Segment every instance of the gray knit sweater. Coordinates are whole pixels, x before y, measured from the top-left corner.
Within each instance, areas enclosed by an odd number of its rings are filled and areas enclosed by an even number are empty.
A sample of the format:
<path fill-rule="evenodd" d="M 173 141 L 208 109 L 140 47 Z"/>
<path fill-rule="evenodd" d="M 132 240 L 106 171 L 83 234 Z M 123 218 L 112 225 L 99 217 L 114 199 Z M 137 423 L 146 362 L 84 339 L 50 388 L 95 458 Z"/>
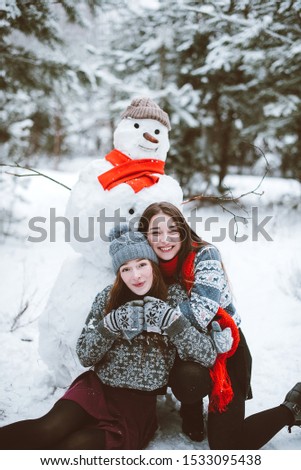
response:
<path fill-rule="evenodd" d="M 209 323 L 213 320 L 219 308 L 222 307 L 233 319 L 238 327 L 241 323 L 241 319 L 233 303 L 231 289 L 224 269 L 222 263 L 220 254 L 217 248 L 211 244 L 202 248 L 197 252 L 194 263 L 194 282 L 191 291 L 189 300 L 184 300 L 179 306 L 182 313 L 196 328 L 206 331 Z"/>
<path fill-rule="evenodd" d="M 78 340 L 76 349 L 81 364 L 85 367 L 93 367 L 103 383 L 115 387 L 121 387 L 145 391 L 153 391 L 162 387 L 167 384 L 170 371 L 172 367 L 177 353 L 182 360 L 189 360 L 197 362 L 206 367 L 211 367 L 214 363 L 217 355 L 215 347 L 209 335 L 196 330 L 184 316 L 180 315 L 166 330 L 167 336 L 161 336 L 163 340 L 159 346 L 155 335 L 143 332 L 130 341 L 124 338 L 121 333 L 116 334 L 105 328 L 103 320 L 105 307 L 111 287 L 109 286 L 99 293 L 96 297 L 81 334 Z M 187 297 L 183 289 L 177 285 L 169 286 L 168 303 L 174 308 Z"/>

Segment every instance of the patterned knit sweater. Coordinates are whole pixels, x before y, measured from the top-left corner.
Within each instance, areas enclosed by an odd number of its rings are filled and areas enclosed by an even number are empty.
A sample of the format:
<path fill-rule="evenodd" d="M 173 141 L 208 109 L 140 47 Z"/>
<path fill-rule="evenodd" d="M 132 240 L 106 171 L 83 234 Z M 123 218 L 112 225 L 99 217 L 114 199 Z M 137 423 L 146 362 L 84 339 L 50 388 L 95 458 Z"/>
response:
<path fill-rule="evenodd" d="M 167 336 L 162 336 L 163 340 L 159 345 L 154 335 L 143 332 L 130 341 L 124 338 L 121 333 L 115 334 L 103 326 L 104 311 L 111 287 L 109 286 L 99 293 L 96 297 L 86 321 L 85 326 L 77 342 L 77 353 L 80 361 L 84 367 L 93 367 L 103 383 L 115 387 L 121 387 L 144 391 L 153 391 L 167 385 L 169 374 L 177 353 L 182 360 L 191 360 L 199 363 L 206 367 L 211 367 L 214 363 L 217 355 L 215 347 L 209 335 L 196 330 L 184 316 L 180 315 L 166 330 Z M 187 297 L 183 289 L 177 285 L 169 286 L 169 292 L 167 302 L 174 308 Z"/>
<path fill-rule="evenodd" d="M 232 296 L 228 280 L 222 265 L 220 253 L 214 245 L 209 245 L 202 248 L 197 252 L 194 263 L 194 283 L 191 290 L 189 300 L 186 300 L 180 304 L 180 310 L 196 328 L 206 330 L 209 324 L 216 314 L 221 306 L 227 313 L 231 315 L 237 326 L 239 326 L 241 321 L 240 317 L 235 308 L 232 301 Z"/>

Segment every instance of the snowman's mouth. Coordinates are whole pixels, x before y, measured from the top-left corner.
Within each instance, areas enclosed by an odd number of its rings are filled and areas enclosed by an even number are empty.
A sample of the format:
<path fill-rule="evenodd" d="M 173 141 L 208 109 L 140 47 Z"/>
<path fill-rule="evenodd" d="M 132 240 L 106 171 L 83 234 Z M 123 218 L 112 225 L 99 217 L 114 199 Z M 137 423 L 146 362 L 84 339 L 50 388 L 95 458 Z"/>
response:
<path fill-rule="evenodd" d="M 154 152 L 156 152 L 158 149 L 158 147 L 154 148 L 148 148 L 141 145 L 138 145 L 139 147 L 145 151 Z"/>

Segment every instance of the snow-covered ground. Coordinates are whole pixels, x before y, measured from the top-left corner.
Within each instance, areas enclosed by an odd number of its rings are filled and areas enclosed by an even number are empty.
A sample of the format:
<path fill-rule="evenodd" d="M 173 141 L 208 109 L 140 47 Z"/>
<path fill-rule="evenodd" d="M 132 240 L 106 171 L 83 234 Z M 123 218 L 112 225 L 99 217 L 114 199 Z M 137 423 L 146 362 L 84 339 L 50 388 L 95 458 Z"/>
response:
<path fill-rule="evenodd" d="M 292 197 L 301 199 L 300 185 L 294 181 L 266 178 L 260 189 L 266 191 L 262 197 L 252 195 L 244 199 L 249 204 L 249 214 L 254 216 L 246 227 L 240 220 L 236 226 L 230 214 L 216 208 L 198 209 L 197 215 L 203 219 L 197 225 L 197 230 L 206 239 L 215 243 L 221 251 L 230 278 L 238 309 L 242 317 L 242 327 L 248 341 L 253 357 L 253 399 L 247 402 L 247 415 L 280 404 L 288 390 L 301 379 L 301 224 L 300 211 L 292 210 Z M 71 253 L 73 249 L 63 240 L 63 224 L 57 224 L 56 242 L 50 242 L 49 237 L 44 242 L 34 243 L 27 241 L 29 219 L 37 216 L 49 218 L 49 207 L 56 208 L 56 216 L 63 215 L 70 191 L 42 177 L 27 178 L 26 187 L 21 191 L 28 201 L 19 203 L 18 210 L 24 217 L 18 227 L 19 239 L 7 238 L 0 245 L 0 341 L 2 353 L 0 357 L 0 426 L 20 419 L 37 417 L 48 411 L 64 391 L 53 386 L 52 375 L 38 354 L 38 318 L 44 307 L 63 260 Z M 179 405 L 171 394 L 158 400 L 158 412 L 160 427 L 148 449 L 208 449 L 207 440 L 199 444 L 191 441 L 181 433 L 181 421 L 177 412 Z M 263 449 L 301 450 L 301 429 L 294 427 L 290 435 L 286 427 Z M 63 164 L 60 171 L 44 169 L 45 173 L 70 186 L 74 184 L 77 175 L 75 163 L 71 161 L 71 165 Z M 230 177 L 227 182 L 238 195 L 255 188 L 260 177 Z M 266 216 L 272 216 L 263 227 L 269 236 L 256 235 L 255 217 L 261 223 Z M 234 243 L 233 239 L 236 227 L 240 228 L 237 237 L 247 236 L 247 240 Z M 221 242 L 216 240 L 225 228 L 225 236 Z M 191 207 L 186 206 L 186 215 L 190 214 Z M 209 217 L 218 217 L 218 222 L 214 219 L 210 223 Z"/>

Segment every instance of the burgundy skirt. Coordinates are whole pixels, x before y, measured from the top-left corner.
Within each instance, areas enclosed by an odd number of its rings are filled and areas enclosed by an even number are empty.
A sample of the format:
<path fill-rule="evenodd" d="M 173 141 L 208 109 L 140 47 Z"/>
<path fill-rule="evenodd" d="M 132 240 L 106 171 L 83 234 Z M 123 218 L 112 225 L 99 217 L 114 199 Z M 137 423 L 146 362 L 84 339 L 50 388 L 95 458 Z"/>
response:
<path fill-rule="evenodd" d="M 85 372 L 75 379 L 61 399 L 71 400 L 77 403 L 89 414 L 98 421 L 92 425 L 104 431 L 105 435 L 105 448 L 109 450 L 137 450 L 144 449 L 152 438 L 157 428 L 156 401 L 156 395 L 150 394 L 129 389 L 113 387 L 108 386 L 102 383 L 97 375 L 93 370 Z"/>

